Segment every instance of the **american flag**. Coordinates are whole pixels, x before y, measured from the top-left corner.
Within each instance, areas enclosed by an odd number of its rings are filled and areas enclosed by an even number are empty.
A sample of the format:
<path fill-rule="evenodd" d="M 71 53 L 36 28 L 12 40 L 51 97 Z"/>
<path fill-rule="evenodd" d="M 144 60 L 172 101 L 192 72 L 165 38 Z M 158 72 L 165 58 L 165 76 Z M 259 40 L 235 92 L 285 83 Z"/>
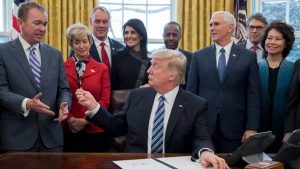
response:
<path fill-rule="evenodd" d="M 247 0 L 234 0 L 234 6 L 235 4 L 234 10 L 234 14 L 236 21 L 235 39 L 236 42 L 238 43 L 246 40 L 247 38 L 246 24 L 247 14 Z"/>
<path fill-rule="evenodd" d="M 19 33 L 20 33 L 20 29 L 17 23 L 17 15 L 19 7 L 20 4 L 29 0 L 14 0 L 12 15 L 12 29 L 10 37 L 11 41 L 12 40 L 18 37 Z"/>

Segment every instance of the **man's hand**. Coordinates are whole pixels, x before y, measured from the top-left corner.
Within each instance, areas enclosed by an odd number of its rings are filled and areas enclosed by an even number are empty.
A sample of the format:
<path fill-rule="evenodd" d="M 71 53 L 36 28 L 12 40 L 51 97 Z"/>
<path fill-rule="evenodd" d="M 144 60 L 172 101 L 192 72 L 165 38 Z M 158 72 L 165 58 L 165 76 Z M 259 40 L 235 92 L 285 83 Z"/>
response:
<path fill-rule="evenodd" d="M 85 91 L 82 89 L 77 89 L 75 93 L 76 97 L 77 97 L 78 103 L 85 107 L 89 110 L 91 111 L 92 110 L 96 108 L 98 104 L 98 103 L 94 98 L 90 92 L 86 91 Z"/>
<path fill-rule="evenodd" d="M 72 117 L 68 119 L 69 129 L 70 129 L 72 133 L 76 133 L 84 129 L 87 124 L 89 124 L 85 119 L 81 118 L 76 118 Z"/>
<path fill-rule="evenodd" d="M 59 109 L 59 117 L 53 120 L 60 122 L 64 120 L 68 117 L 69 110 L 68 109 L 68 104 L 66 102 L 62 102 Z"/>
<path fill-rule="evenodd" d="M 28 100 L 26 104 L 26 109 L 29 110 L 29 109 L 32 110 L 37 111 L 35 112 L 46 114 L 51 116 L 55 116 L 55 113 L 52 111 L 51 111 L 49 106 L 41 102 L 40 97 L 41 99 L 42 93 L 40 92 L 31 99 Z"/>
<path fill-rule="evenodd" d="M 203 151 L 200 156 L 201 164 L 202 166 L 206 168 L 211 165 L 212 165 L 214 169 L 229 169 L 229 167 L 225 161 L 225 160 L 213 154 L 212 152 L 208 151 Z"/>
<path fill-rule="evenodd" d="M 254 130 L 246 130 L 243 135 L 242 139 L 241 143 L 242 141 L 242 143 L 246 140 L 252 135 L 256 134 L 257 132 Z"/>

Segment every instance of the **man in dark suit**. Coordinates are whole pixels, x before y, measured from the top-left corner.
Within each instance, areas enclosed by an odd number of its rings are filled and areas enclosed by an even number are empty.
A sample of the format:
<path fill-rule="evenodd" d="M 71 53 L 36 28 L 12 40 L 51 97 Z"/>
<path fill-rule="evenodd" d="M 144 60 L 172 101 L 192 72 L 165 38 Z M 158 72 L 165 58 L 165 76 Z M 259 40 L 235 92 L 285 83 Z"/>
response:
<path fill-rule="evenodd" d="M 111 25 L 110 21 L 111 17 L 109 12 L 105 7 L 99 6 L 94 8 L 92 14 L 90 18 L 90 22 L 92 26 L 93 38 L 93 42 L 90 49 L 90 54 L 95 60 L 99 62 L 103 62 L 105 58 L 104 59 L 102 55 L 101 57 L 101 51 L 102 47 L 101 44 L 103 41 L 106 53 L 107 53 L 110 65 L 111 67 L 111 56 L 119 50 L 125 47 L 124 46 L 124 45 L 119 42 L 108 37 L 108 32 L 110 24 Z"/>
<path fill-rule="evenodd" d="M 255 13 L 248 18 L 247 23 L 247 35 L 248 39 L 244 42 L 240 44 L 239 45 L 252 51 L 256 53 L 257 57 L 257 61 L 266 57 L 266 54 L 262 46 L 261 45 L 261 35 L 262 37 L 264 27 L 268 24 L 268 23 L 265 17 L 260 13 Z"/>
<path fill-rule="evenodd" d="M 5 152 L 10 151 L 61 151 L 63 143 L 63 135 L 61 126 L 59 122 L 65 119 L 68 114 L 68 109 L 71 103 L 71 93 L 66 79 L 63 61 L 59 51 L 45 44 L 41 43 L 46 32 L 48 20 L 46 9 L 34 2 L 22 3 L 18 11 L 18 24 L 21 30 L 20 36 L 15 40 L 0 45 L 0 103 L 1 107 L 0 128 L 0 143 L 1 151 Z"/>
<path fill-rule="evenodd" d="M 102 127 L 116 136 L 127 134 L 127 141 L 126 150 L 129 152 L 168 153 L 192 153 L 196 157 L 200 157 L 205 167 L 212 163 L 214 167 L 229 168 L 224 160 L 218 157 L 212 153 L 213 146 L 210 141 L 206 126 L 206 118 L 207 102 L 202 98 L 179 88 L 179 84 L 183 82 L 185 73 L 186 59 L 181 52 L 166 49 L 156 52 L 152 61 L 152 66 L 148 69 L 149 77 L 149 88 L 140 88 L 132 91 L 123 109 L 114 117 L 97 103 L 90 93 L 78 88 L 76 94 L 78 102 L 89 109 L 87 113 L 88 119 L 92 123 Z"/>
<path fill-rule="evenodd" d="M 260 102 L 260 92 L 258 67 L 254 53 L 239 46 L 235 45 L 231 39 L 233 33 L 235 29 L 235 20 L 232 14 L 224 11 L 218 11 L 213 14 L 210 23 L 210 29 L 211 37 L 215 44 L 195 52 L 191 64 L 187 86 L 187 90 L 208 100 L 208 128 L 212 135 L 213 142 L 215 146 L 216 152 L 233 152 L 240 144 L 243 141 L 256 132 L 259 126 Z"/>
<path fill-rule="evenodd" d="M 187 83 L 188 73 L 190 68 L 190 64 L 192 57 L 192 53 L 179 48 L 178 45 L 179 42 L 181 38 L 181 27 L 177 22 L 171 21 L 164 26 L 164 30 L 163 37 L 166 50 L 167 49 L 177 50 L 181 52 L 186 56 L 187 62 L 186 69 L 185 80 Z M 186 88 L 186 84 L 182 84 L 184 85 L 180 85 L 185 89 Z"/>

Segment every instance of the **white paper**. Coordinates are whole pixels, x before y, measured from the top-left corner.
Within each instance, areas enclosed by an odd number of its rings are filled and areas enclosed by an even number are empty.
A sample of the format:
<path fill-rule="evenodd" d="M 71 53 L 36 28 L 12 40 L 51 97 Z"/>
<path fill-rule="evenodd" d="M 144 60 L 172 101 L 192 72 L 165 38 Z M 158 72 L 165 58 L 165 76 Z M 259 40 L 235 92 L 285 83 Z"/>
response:
<path fill-rule="evenodd" d="M 146 159 L 128 160 L 112 161 L 121 168 L 124 169 L 169 169 L 171 168 L 151 158 Z M 170 165 L 175 168 L 182 169 L 204 169 L 204 167 L 202 167 L 200 163 L 192 162 L 191 160 L 191 156 L 180 156 L 176 157 L 171 157 L 161 158 L 157 158 L 157 160 L 159 160 Z"/>
<path fill-rule="evenodd" d="M 113 163 L 114 163 L 120 167 L 120 168 L 125 169 L 171 169 L 165 165 L 158 162 L 150 158 L 147 159 L 143 159 L 131 160 L 127 160 L 113 161 Z"/>

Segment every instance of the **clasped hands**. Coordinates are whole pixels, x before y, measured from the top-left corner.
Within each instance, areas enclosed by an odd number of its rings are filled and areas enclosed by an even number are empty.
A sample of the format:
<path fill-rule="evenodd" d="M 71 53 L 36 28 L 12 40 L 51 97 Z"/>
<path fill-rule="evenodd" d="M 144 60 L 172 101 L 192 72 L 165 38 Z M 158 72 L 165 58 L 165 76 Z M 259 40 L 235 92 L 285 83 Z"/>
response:
<path fill-rule="evenodd" d="M 55 116 L 55 114 L 51 109 L 50 111 L 50 107 L 42 102 L 41 101 L 42 93 L 40 92 L 31 99 L 28 100 L 26 104 L 26 109 L 29 110 L 33 110 L 37 112 L 45 114 L 51 116 Z M 69 110 L 68 109 L 68 104 L 65 102 L 60 103 L 59 114 L 58 118 L 54 119 L 56 121 L 60 122 L 64 120 L 68 117 Z"/>

